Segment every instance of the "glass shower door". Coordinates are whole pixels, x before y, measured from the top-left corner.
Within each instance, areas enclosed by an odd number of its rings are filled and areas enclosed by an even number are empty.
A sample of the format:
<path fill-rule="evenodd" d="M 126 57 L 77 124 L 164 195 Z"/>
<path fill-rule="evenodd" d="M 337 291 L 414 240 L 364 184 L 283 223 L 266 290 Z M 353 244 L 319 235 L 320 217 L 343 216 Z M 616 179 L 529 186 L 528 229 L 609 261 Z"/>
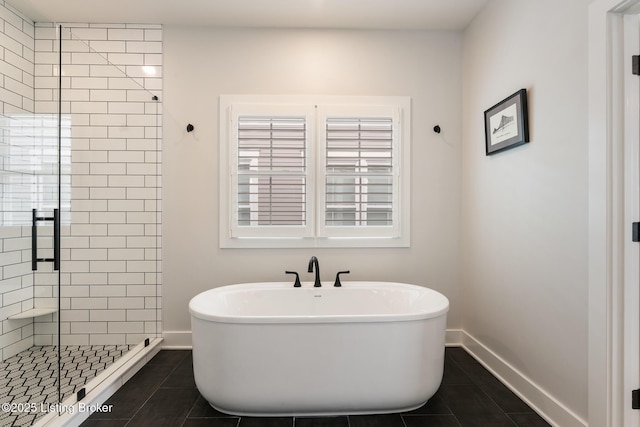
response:
<path fill-rule="evenodd" d="M 0 116 L 0 319 L 2 326 L 0 337 L 0 382 L 2 410 L 0 414 L 0 425 L 31 425 L 49 413 L 57 411 L 60 397 L 58 295 L 60 275 L 59 268 L 59 249 L 60 176 L 59 123 L 57 114 L 36 114 L 30 111 L 8 111 Z"/>
<path fill-rule="evenodd" d="M 43 390 L 41 397 L 30 393 L 29 402 L 33 404 L 42 399 L 36 412 L 37 418 L 53 413 L 60 413 L 61 384 L 60 369 L 60 320 L 59 292 L 61 276 L 61 255 L 60 251 L 61 237 L 61 199 L 62 158 L 66 155 L 61 148 L 62 125 L 58 112 L 46 114 L 34 114 L 36 136 L 33 163 L 35 169 L 33 187 L 33 206 L 31 210 L 31 268 L 33 276 L 34 298 L 34 307 L 32 312 L 34 333 L 34 345 L 30 356 L 41 365 L 37 370 L 41 376 L 46 377 L 44 367 L 47 363 L 46 372 L 51 372 L 50 387 Z"/>
<path fill-rule="evenodd" d="M 148 51 L 148 39 L 157 40 L 160 29 L 152 26 L 65 24 L 54 27 L 60 35 L 61 64 L 60 147 L 62 155 L 60 165 L 61 268 L 60 293 L 61 401 L 65 404 L 75 403 L 100 385 L 117 366 L 143 350 L 159 333 L 158 303 L 160 279 L 160 100 L 146 86 L 159 86 L 159 59 Z M 51 58 L 44 49 L 57 41 L 46 38 L 53 35 L 46 23 L 37 23 L 44 30 L 37 33 L 44 58 Z"/>

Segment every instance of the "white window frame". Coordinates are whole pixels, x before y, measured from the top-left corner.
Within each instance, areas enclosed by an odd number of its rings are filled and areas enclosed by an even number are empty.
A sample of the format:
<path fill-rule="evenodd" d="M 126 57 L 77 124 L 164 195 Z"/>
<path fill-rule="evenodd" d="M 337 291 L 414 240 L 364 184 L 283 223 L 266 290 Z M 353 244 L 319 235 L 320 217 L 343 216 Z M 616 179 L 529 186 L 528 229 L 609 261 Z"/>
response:
<path fill-rule="evenodd" d="M 409 97 L 369 96 L 321 96 L 221 95 L 220 100 L 220 137 L 219 168 L 220 172 L 219 243 L 221 248 L 304 248 L 327 247 L 410 247 L 410 133 L 411 103 Z M 286 226 L 238 227 L 238 217 L 237 130 L 237 119 L 241 116 L 307 116 L 306 226 Z M 325 226 L 325 146 L 326 142 L 324 125 L 326 117 L 350 117 L 368 117 L 381 116 L 393 118 L 394 145 L 393 160 L 393 226 Z"/>

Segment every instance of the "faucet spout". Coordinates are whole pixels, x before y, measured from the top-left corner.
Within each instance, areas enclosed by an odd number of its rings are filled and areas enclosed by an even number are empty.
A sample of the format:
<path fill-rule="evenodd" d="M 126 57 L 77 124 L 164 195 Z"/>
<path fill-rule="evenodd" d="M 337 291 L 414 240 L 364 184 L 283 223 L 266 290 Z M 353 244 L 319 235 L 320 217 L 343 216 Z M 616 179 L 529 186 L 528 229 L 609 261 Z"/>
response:
<path fill-rule="evenodd" d="M 318 260 L 316 256 L 312 256 L 309 262 L 308 269 L 308 273 L 314 272 L 314 264 L 315 266 L 315 278 L 314 287 L 321 287 L 320 277 L 319 266 Z"/>

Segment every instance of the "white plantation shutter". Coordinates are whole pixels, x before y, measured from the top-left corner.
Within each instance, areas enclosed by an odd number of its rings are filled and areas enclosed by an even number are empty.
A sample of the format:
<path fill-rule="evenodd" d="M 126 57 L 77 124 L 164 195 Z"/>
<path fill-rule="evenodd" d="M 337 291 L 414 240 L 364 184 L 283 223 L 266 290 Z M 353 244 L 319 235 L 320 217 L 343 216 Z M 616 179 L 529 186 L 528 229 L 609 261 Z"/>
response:
<path fill-rule="evenodd" d="M 221 200 L 229 200 L 228 204 L 220 204 L 221 247 L 302 247 L 367 246 L 406 247 L 409 243 L 409 141 L 403 138 L 401 127 L 409 127 L 410 104 L 408 98 L 388 97 L 357 97 L 358 103 L 351 103 L 349 97 L 329 97 L 331 102 L 321 102 L 315 97 L 309 102 L 277 103 L 280 99 L 300 101 L 297 97 L 273 97 L 275 102 L 269 102 L 269 96 L 221 96 Z"/>
<path fill-rule="evenodd" d="M 233 178 L 232 199 L 232 217 L 231 234 L 235 237 L 302 237 L 311 235 L 313 225 L 310 219 L 309 195 L 312 189 L 313 180 L 309 180 L 309 131 L 313 128 L 306 110 L 293 107 L 280 108 L 269 106 L 252 106 L 235 106 L 231 120 L 234 134 L 231 173 Z"/>
<path fill-rule="evenodd" d="M 238 178 L 238 225 L 251 227 L 260 226 L 304 226 L 306 222 L 306 121 L 304 117 L 263 117 L 241 116 L 238 120 L 238 154 L 237 158 Z"/>
<path fill-rule="evenodd" d="M 319 138 L 322 166 L 319 181 L 323 183 L 323 190 L 319 198 L 319 234 L 328 237 L 398 237 L 400 228 L 400 155 L 399 110 L 390 106 L 327 106 L 320 109 L 318 116 L 318 128 L 322 130 Z"/>
<path fill-rule="evenodd" d="M 393 222 L 393 192 L 394 188 L 393 161 L 394 148 L 393 129 L 393 120 L 389 118 L 363 118 L 355 117 L 341 118 L 327 118 L 325 125 L 326 133 L 325 156 L 326 162 L 325 167 L 326 175 L 325 186 L 326 200 L 324 208 L 326 226 L 349 226 L 362 227 L 391 226 Z"/>

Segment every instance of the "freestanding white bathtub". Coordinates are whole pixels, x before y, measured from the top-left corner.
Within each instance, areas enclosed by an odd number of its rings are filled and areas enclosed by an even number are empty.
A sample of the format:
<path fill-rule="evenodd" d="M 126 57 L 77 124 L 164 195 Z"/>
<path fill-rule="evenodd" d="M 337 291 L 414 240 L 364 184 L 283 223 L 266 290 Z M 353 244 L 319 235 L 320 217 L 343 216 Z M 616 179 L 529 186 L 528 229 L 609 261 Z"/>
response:
<path fill-rule="evenodd" d="M 196 384 L 203 397 L 215 408 L 225 413 L 252 416 L 328 415 L 401 412 L 414 409 L 424 404 L 439 388 L 443 374 L 446 316 L 449 306 L 447 298 L 434 290 L 414 285 L 384 282 L 343 282 L 343 287 L 334 287 L 328 284 L 316 289 L 309 282 L 296 289 L 291 283 L 257 283 L 226 286 L 204 292 L 194 297 L 189 304 L 192 325 L 193 363 Z"/>

